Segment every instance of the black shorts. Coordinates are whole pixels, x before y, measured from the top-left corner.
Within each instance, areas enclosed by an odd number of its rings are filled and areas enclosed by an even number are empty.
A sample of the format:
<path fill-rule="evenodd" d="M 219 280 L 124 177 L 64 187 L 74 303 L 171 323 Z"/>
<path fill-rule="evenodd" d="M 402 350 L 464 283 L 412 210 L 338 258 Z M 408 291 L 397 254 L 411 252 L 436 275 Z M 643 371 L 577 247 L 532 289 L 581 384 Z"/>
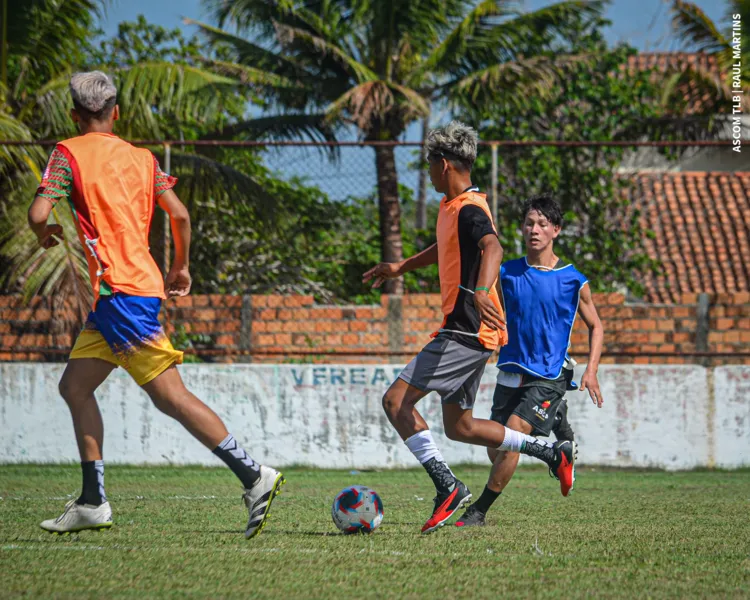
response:
<path fill-rule="evenodd" d="M 539 436 L 549 436 L 555 423 L 555 417 L 563 401 L 567 386 L 567 378 L 564 372 L 557 380 L 549 380 L 527 375 L 519 376 L 520 380 L 518 387 L 510 387 L 498 383 L 495 389 L 490 419 L 505 425 L 509 419 L 511 415 L 515 414 L 532 426 L 532 435 Z"/>

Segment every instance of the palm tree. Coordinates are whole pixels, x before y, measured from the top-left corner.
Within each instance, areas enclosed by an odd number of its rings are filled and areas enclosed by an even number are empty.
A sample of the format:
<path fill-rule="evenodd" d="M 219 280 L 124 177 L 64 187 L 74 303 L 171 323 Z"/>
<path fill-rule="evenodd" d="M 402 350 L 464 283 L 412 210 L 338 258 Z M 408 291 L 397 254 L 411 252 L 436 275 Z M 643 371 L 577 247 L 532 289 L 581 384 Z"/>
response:
<path fill-rule="evenodd" d="M 69 116 L 68 78 L 75 69 L 100 67 L 114 76 L 123 117 L 117 126 L 118 135 L 131 139 L 197 138 L 203 130 L 215 129 L 231 115 L 243 113 L 249 88 L 269 81 L 281 89 L 284 85 L 282 78 L 256 70 L 243 75 L 242 81 L 186 62 L 172 62 L 155 58 L 120 63 L 92 64 L 87 45 L 94 19 L 101 6 L 97 0 L 35 0 L 28 2 L 10 0 L 1 31 L 9 32 L 1 38 L 5 82 L 0 87 L 0 140 L 62 139 L 76 134 Z M 90 294 L 82 251 L 77 243 L 68 243 L 42 253 L 32 236 L 18 230 L 18 224 L 25 221 L 24 211 L 39 181 L 49 149 L 32 146 L 0 146 L 0 259 L 4 265 L 0 284 L 11 289 L 22 289 L 27 298 L 39 293 L 59 298 L 72 295 L 82 315 Z M 259 204 L 264 195 L 263 185 L 224 158 L 220 150 L 187 148 L 173 151 L 172 170 L 181 180 L 180 194 L 190 207 L 194 199 L 211 198 L 214 205 L 220 206 L 239 201 Z M 327 127 L 321 132 L 307 121 L 280 126 L 267 122 L 257 136 L 305 135 L 330 135 Z M 69 241 L 76 238 L 70 211 L 62 205 L 53 214 L 64 227 Z M 166 249 L 153 246 L 156 257 Z"/>
<path fill-rule="evenodd" d="M 688 107 L 708 115 L 726 111 L 732 102 L 732 96 L 740 95 L 744 113 L 750 108 L 750 99 L 743 93 L 738 94 L 732 83 L 733 67 L 737 62 L 740 66 L 739 79 L 742 84 L 742 90 L 747 90 L 747 82 L 750 77 L 750 45 L 743 26 L 750 21 L 750 3 L 746 0 L 729 0 L 725 19 L 727 26 L 725 32 L 705 14 L 696 4 L 682 0 L 673 0 L 671 8 L 675 33 L 685 49 L 705 55 L 706 59 L 682 65 L 668 74 L 663 95 L 665 104 Z M 742 38 L 740 44 L 733 44 L 733 34 L 731 25 L 734 20 L 742 24 L 738 34 Z M 738 20 L 732 15 L 740 15 Z"/>
<path fill-rule="evenodd" d="M 558 75 L 558 65 L 581 57 L 552 57 L 556 28 L 570 21 L 598 17 L 603 9 L 603 0 L 561 2 L 533 12 L 517 13 L 508 0 L 206 0 L 220 27 L 194 22 L 214 45 L 232 58 L 220 66 L 238 72 L 261 68 L 295 83 L 280 89 L 266 88 L 266 100 L 282 114 L 324 114 L 330 124 L 354 126 L 363 140 L 371 142 L 396 142 L 410 123 L 428 114 L 430 103 L 476 102 L 522 102 L 532 94 L 546 94 Z M 375 145 L 382 261 L 394 262 L 403 259 L 397 172 L 393 145 Z M 402 293 L 402 281 L 390 279 L 385 288 L 386 293 Z M 517 48 L 530 46 L 534 39 L 535 54 L 521 55 Z M 236 34 L 221 28 L 229 25 L 238 29 Z"/>

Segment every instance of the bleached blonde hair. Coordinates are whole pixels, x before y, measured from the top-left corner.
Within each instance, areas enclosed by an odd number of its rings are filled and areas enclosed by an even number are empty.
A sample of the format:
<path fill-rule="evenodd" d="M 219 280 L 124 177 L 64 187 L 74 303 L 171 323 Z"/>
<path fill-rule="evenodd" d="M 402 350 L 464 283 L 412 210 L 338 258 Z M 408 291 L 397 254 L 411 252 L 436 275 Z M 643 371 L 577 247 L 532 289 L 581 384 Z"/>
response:
<path fill-rule="evenodd" d="M 99 118 L 104 117 L 104 112 L 112 108 L 116 104 L 117 90 L 114 84 L 106 74 L 100 71 L 79 72 L 72 76 L 70 82 L 70 92 L 76 109 L 85 111 L 88 116 Z"/>
<path fill-rule="evenodd" d="M 476 160 L 478 136 L 475 129 L 459 121 L 453 120 L 446 126 L 433 129 L 428 132 L 425 143 L 428 156 L 444 155 L 447 160 L 459 161 L 466 169 L 470 170 Z"/>

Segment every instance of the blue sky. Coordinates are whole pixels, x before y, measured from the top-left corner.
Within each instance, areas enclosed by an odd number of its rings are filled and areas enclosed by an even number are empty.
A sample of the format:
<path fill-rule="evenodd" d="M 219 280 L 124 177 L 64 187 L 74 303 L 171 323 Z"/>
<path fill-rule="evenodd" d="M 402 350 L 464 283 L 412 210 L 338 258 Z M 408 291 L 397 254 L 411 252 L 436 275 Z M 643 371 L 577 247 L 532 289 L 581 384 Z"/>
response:
<path fill-rule="evenodd" d="M 614 0 L 610 5 L 606 14 L 613 24 L 608 33 L 611 42 L 626 41 L 641 50 L 672 50 L 677 49 L 669 34 L 669 13 L 667 3 L 663 0 Z M 144 14 L 148 20 L 169 28 L 182 25 L 180 18 L 184 16 L 202 20 L 210 20 L 199 0 L 114 0 L 101 26 L 107 35 L 113 35 L 117 29 L 117 23 L 124 20 L 135 20 L 138 14 Z M 692 0 L 700 7 L 715 21 L 721 21 L 727 8 L 727 2 L 723 0 Z M 520 4 L 531 10 L 550 4 L 549 0 L 521 0 Z"/>

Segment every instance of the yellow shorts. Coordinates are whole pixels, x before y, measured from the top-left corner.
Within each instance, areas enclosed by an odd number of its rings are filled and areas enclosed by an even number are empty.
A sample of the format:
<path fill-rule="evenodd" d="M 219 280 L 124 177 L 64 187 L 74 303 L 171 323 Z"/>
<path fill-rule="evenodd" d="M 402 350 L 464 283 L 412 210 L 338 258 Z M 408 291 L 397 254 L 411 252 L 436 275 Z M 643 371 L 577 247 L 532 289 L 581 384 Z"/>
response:
<path fill-rule="evenodd" d="M 100 298 L 96 308 L 89 316 L 85 327 L 78 337 L 70 354 L 70 359 L 96 358 L 124 368 L 140 386 L 149 382 L 173 365 L 183 363 L 183 353 L 174 349 L 171 343 L 158 322 L 159 299 L 149 298 L 141 298 L 117 294 L 113 296 Z"/>

